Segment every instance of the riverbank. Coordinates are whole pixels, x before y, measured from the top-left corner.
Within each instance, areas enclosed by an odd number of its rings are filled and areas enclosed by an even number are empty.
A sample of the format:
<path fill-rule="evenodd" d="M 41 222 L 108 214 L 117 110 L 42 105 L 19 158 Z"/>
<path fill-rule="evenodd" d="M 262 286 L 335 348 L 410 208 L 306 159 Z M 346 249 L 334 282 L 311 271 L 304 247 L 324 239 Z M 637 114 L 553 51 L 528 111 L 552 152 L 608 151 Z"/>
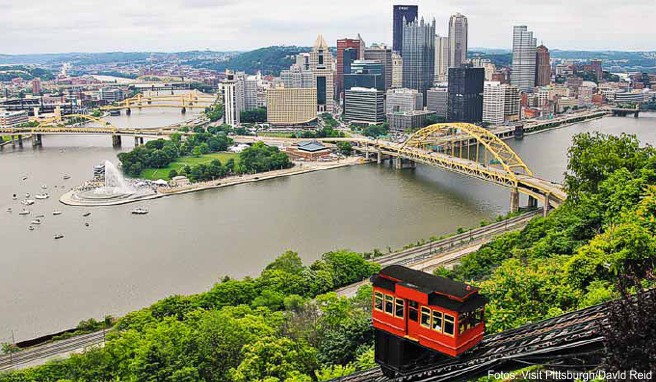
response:
<path fill-rule="evenodd" d="M 86 202 L 81 201 L 75 198 L 76 190 L 69 191 L 60 197 L 60 202 L 65 205 L 74 206 L 94 207 L 105 206 L 113 206 L 145 201 L 164 197 L 232 186 L 247 183 L 257 182 L 271 179 L 302 174 L 322 170 L 326 170 L 365 163 L 364 159 L 357 157 L 351 157 L 334 162 L 296 162 L 294 167 L 287 169 L 275 170 L 263 173 L 259 173 L 243 175 L 239 175 L 223 178 L 213 181 L 193 183 L 189 185 L 176 187 L 158 187 L 156 194 L 144 196 L 139 198 L 127 199 L 97 200 Z"/>

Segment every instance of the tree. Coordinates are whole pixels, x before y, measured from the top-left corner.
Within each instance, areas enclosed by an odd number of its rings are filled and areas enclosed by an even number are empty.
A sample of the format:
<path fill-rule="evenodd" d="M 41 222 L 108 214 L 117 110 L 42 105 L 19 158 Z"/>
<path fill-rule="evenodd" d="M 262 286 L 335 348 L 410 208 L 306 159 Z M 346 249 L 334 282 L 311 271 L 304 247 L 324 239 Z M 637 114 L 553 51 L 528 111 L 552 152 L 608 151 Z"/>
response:
<path fill-rule="evenodd" d="M 243 360 L 238 367 L 231 372 L 232 378 L 237 382 L 243 382 L 260 380 L 265 377 L 273 377 L 283 381 L 288 378 L 292 377 L 298 373 L 310 375 L 318 366 L 315 350 L 303 342 L 295 342 L 285 338 L 268 337 L 270 338 L 263 338 L 252 344 L 246 345 L 243 348 L 241 354 Z"/>
<path fill-rule="evenodd" d="M 353 150 L 352 148 L 352 144 L 349 142 L 337 142 L 337 146 L 341 154 L 347 156 L 351 155 Z"/>
<path fill-rule="evenodd" d="M 201 148 L 197 146 L 193 148 L 192 155 L 195 157 L 200 157 L 202 153 Z"/>
<path fill-rule="evenodd" d="M 169 179 L 173 179 L 174 177 L 178 176 L 178 172 L 174 169 L 173 169 L 169 171 L 168 176 Z"/>

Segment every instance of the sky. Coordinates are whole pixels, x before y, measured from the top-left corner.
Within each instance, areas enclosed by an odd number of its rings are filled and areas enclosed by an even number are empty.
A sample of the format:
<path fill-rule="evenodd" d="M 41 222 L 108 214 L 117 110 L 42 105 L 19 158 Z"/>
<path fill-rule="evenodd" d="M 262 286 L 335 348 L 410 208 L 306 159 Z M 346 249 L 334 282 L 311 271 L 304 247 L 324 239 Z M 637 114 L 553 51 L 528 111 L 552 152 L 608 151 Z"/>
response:
<path fill-rule="evenodd" d="M 0 54 L 129 51 L 177 51 L 210 49 L 220 51 L 247 50 L 274 45 L 292 45 L 311 46 L 320 32 L 333 47 L 337 38 L 356 37 L 359 32 L 366 42 L 392 42 L 392 4 L 418 4 L 420 16 L 437 21 L 437 34 L 446 35 L 449 15 L 460 12 L 469 18 L 469 47 L 512 48 L 512 25 L 528 25 L 537 39 L 551 49 L 582 50 L 656 50 L 652 21 L 647 18 L 656 13 L 656 0 L 434 0 L 398 2 L 386 0 L 161 0 L 0 0 Z"/>

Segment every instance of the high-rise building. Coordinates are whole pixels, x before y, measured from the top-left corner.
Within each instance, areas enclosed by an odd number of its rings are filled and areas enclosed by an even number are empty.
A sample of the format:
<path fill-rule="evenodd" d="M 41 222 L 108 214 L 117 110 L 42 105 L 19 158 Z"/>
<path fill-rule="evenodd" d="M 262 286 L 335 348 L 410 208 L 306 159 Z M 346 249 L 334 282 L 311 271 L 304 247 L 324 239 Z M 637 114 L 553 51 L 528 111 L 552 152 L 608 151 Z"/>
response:
<path fill-rule="evenodd" d="M 404 112 L 423 109 L 423 94 L 414 89 L 409 89 L 402 88 L 398 89 L 391 89 L 386 92 L 386 113 Z"/>
<path fill-rule="evenodd" d="M 267 122 L 273 125 L 282 125 L 286 126 L 304 124 L 316 119 L 317 115 L 317 92 L 316 88 L 271 88 L 266 90 L 267 108 Z"/>
<path fill-rule="evenodd" d="M 258 75 L 252 76 L 246 76 L 244 83 L 244 110 L 251 110 L 257 108 L 257 97 L 260 79 L 259 72 Z"/>
<path fill-rule="evenodd" d="M 602 61 L 598 59 L 593 59 L 595 60 L 591 60 L 591 64 L 592 72 L 596 75 L 597 79 L 597 83 L 600 83 L 603 78 Z"/>
<path fill-rule="evenodd" d="M 285 88 L 312 88 L 316 86 L 315 84 L 314 73 L 310 70 L 305 70 L 296 65 L 292 65 L 289 70 L 281 70 L 280 77 L 282 82 Z"/>
<path fill-rule="evenodd" d="M 460 122 L 477 123 L 482 121 L 483 107 L 484 68 L 474 68 L 467 66 L 462 66 L 458 68 L 449 68 L 448 83 L 448 102 L 447 119 L 451 122 Z"/>
<path fill-rule="evenodd" d="M 414 22 L 418 17 L 418 6 L 414 5 L 393 5 L 393 44 L 392 48 L 396 53 L 402 54 L 403 36 L 403 32 L 404 23 Z"/>
<path fill-rule="evenodd" d="M 392 58 L 392 88 L 398 88 L 403 86 L 403 60 L 401 56 L 397 53 L 393 51 Z"/>
<path fill-rule="evenodd" d="M 502 84 L 504 91 L 504 118 L 507 120 L 519 120 L 520 102 L 520 97 L 518 88 L 516 86 L 507 84 Z"/>
<path fill-rule="evenodd" d="M 357 123 L 374 124 L 382 123 L 385 119 L 384 102 L 384 92 L 370 88 L 357 88 L 345 89 L 344 116 L 344 120 Z"/>
<path fill-rule="evenodd" d="M 40 78 L 34 78 L 32 81 L 32 94 L 36 96 L 41 94 L 41 82 Z"/>
<path fill-rule="evenodd" d="M 333 57 L 329 50 L 328 44 L 321 34 L 316 40 L 310 55 L 310 69 L 314 74 L 315 81 L 317 92 L 317 112 L 333 112 L 334 87 L 333 76 Z"/>
<path fill-rule="evenodd" d="M 365 49 L 364 58 L 366 60 L 374 60 L 378 61 L 382 64 L 383 68 L 383 74 L 385 86 L 385 90 L 391 88 L 392 84 L 392 50 L 384 46 L 377 45 Z"/>
<path fill-rule="evenodd" d="M 450 17 L 449 26 L 449 67 L 459 67 L 467 60 L 468 38 L 468 25 L 467 18 L 458 12 Z"/>
<path fill-rule="evenodd" d="M 485 122 L 496 125 L 500 125 L 504 122 L 505 100 L 505 91 L 499 82 L 484 82 L 483 105 L 483 115 L 482 120 Z"/>
<path fill-rule="evenodd" d="M 513 51 L 512 64 L 511 83 L 523 91 L 531 91 L 535 85 L 536 53 L 536 40 L 533 36 L 533 32 L 527 30 L 527 26 L 514 26 L 513 31 Z"/>
<path fill-rule="evenodd" d="M 434 82 L 445 82 L 447 81 L 449 62 L 449 41 L 448 37 L 442 37 L 436 34 L 435 39 L 435 57 Z"/>
<path fill-rule="evenodd" d="M 535 86 L 545 86 L 551 84 L 551 71 L 550 54 L 548 48 L 543 45 L 541 45 L 536 48 L 536 65 L 535 82 Z"/>
<path fill-rule="evenodd" d="M 428 110 L 409 110 L 411 111 L 387 113 L 386 118 L 387 116 L 388 126 L 390 131 L 396 133 L 409 133 L 425 126 L 426 126 L 426 120 L 428 116 L 435 114 L 435 112 Z"/>
<path fill-rule="evenodd" d="M 243 77 L 236 73 L 226 70 L 225 78 L 219 85 L 219 91 L 222 93 L 224 105 L 224 122 L 229 125 L 234 126 L 238 126 L 240 123 L 240 114 L 244 107 L 244 82 L 242 81 Z"/>
<path fill-rule="evenodd" d="M 354 87 L 375 88 L 384 92 L 385 88 L 384 68 L 382 63 L 376 60 L 356 60 L 351 64 L 350 73 L 344 75 L 344 88 L 349 89 Z"/>
<path fill-rule="evenodd" d="M 434 81 L 435 59 L 435 19 L 430 23 L 425 23 L 423 17 L 421 20 L 406 24 L 403 30 L 403 45 L 402 49 L 403 63 L 403 87 L 411 89 L 416 89 L 423 93 L 432 86 Z"/>
<path fill-rule="evenodd" d="M 355 39 L 345 38 L 337 40 L 337 55 L 335 83 L 335 90 L 337 97 L 341 98 L 343 95 L 343 75 L 348 73 L 344 70 L 349 68 L 352 61 L 365 58 L 361 56 L 361 52 L 364 48 L 363 43 L 360 39 Z M 346 57 L 344 56 L 346 50 L 349 50 Z"/>
<path fill-rule="evenodd" d="M 436 88 L 432 88 L 427 90 L 427 100 L 426 105 L 428 110 L 435 112 L 437 117 L 445 118 L 447 117 L 448 101 L 448 89 L 445 87 L 438 87 Z"/>
<path fill-rule="evenodd" d="M 477 57 L 473 57 L 470 61 L 473 67 L 483 68 L 485 71 L 485 81 L 493 81 L 492 78 L 496 70 L 496 66 L 488 59 L 484 59 L 478 56 Z"/>

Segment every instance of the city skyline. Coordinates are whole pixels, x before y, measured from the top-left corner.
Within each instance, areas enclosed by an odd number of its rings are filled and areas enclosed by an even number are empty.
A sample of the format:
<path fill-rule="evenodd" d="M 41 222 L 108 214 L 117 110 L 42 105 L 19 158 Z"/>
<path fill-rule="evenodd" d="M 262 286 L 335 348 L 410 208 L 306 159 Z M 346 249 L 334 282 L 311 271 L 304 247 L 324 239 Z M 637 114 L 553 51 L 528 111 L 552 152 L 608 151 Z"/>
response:
<path fill-rule="evenodd" d="M 504 0 L 490 4 L 480 0 L 444 0 L 439 6 L 427 1 L 396 2 L 385 0 L 375 0 L 366 4 L 354 4 L 345 0 L 311 5 L 288 1 L 277 2 L 275 8 L 263 1 L 238 2 L 231 0 L 175 0 L 133 3 L 122 0 L 102 4 L 102 8 L 90 1 L 74 0 L 65 8 L 46 1 L 18 4 L 5 0 L 0 1 L 5 11 L 0 16 L 4 31 L 0 39 L 3 54 L 128 51 L 158 51 L 167 52 L 209 49 L 215 51 L 249 50 L 272 45 L 291 45 L 310 46 L 312 40 L 297 30 L 307 30 L 309 36 L 322 33 L 332 47 L 338 38 L 361 34 L 366 41 L 392 43 L 392 8 L 394 4 L 417 4 L 422 17 L 437 20 L 436 34 L 447 35 L 449 16 L 458 12 L 468 17 L 469 25 L 469 46 L 508 49 L 512 46 L 512 26 L 529 25 L 547 46 L 565 50 L 608 50 L 647 51 L 656 49 L 651 41 L 646 16 L 651 8 L 656 11 L 656 4 L 647 0 L 603 6 L 603 1 L 582 1 L 564 4 L 536 4 L 529 7 L 516 0 Z M 606 20 L 605 28 L 598 28 L 598 21 Z M 339 18 L 326 17 L 327 14 L 341 14 Z M 635 14 L 635 6 L 640 7 L 641 13 Z M 577 37 L 576 41 L 570 38 L 574 32 Z M 339 12 L 346 7 L 349 13 Z M 632 19 L 631 23 L 621 21 Z"/>

